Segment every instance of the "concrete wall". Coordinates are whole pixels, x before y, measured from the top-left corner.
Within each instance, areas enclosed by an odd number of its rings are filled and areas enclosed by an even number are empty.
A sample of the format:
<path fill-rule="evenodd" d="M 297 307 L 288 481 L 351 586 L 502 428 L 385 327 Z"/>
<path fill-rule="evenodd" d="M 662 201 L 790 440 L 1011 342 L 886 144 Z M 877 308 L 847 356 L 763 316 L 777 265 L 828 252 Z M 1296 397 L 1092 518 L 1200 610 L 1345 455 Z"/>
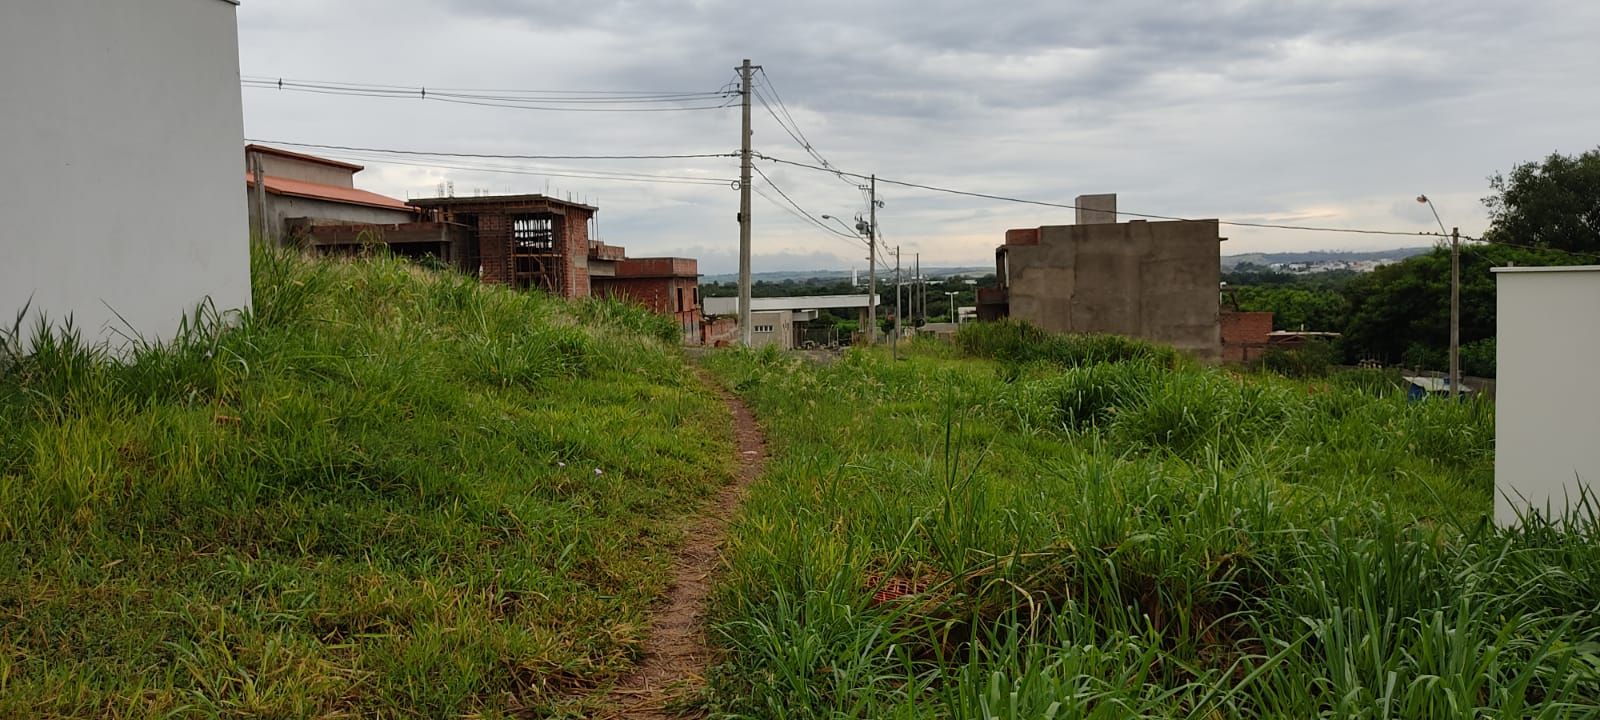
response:
<path fill-rule="evenodd" d="M 1007 245 L 1005 266 L 1009 276 L 1009 315 L 1053 332 L 1118 334 L 1168 344 L 1207 360 L 1220 359 L 1219 311 L 1220 241 L 1216 220 L 1113 223 L 1040 228 L 1037 245 Z"/>
<path fill-rule="evenodd" d="M 391 209 L 327 201 L 318 199 L 279 195 L 268 192 L 266 197 L 269 228 L 269 235 L 274 238 L 286 238 L 285 221 L 292 218 L 310 218 L 316 220 L 345 223 L 398 224 L 416 220 L 416 213 L 408 210 Z M 253 189 L 246 188 L 247 209 L 251 230 L 259 227 L 257 207 L 253 197 Z"/>
<path fill-rule="evenodd" d="M 265 152 L 257 152 L 260 157 L 263 171 L 266 175 L 347 188 L 353 188 L 355 170 L 302 159 L 286 157 Z"/>
<path fill-rule="evenodd" d="M 1593 371 L 1600 354 L 1600 324 L 1595 323 L 1595 310 L 1600 307 L 1600 267 L 1570 267 L 1562 268 L 1496 268 L 1497 299 L 1496 476 L 1495 518 L 1502 525 L 1515 524 L 1517 511 L 1529 507 L 1559 515 L 1566 509 L 1568 499 L 1577 500 L 1580 487 L 1600 492 L 1600 384 L 1595 384 Z"/>
<path fill-rule="evenodd" d="M 0 319 L 7 327 L 25 305 L 57 322 L 70 314 L 87 337 L 121 346 L 121 333 L 166 339 L 177 329 L 180 319 L 208 297 L 219 310 L 243 308 L 250 304 L 248 230 L 241 184 L 242 118 L 235 5 L 223 0 L 142 0 L 136 3 L 94 0 L 7 3 L 0 17 L 0 155 L 6 159 L 0 177 L 0 239 Z"/>
<path fill-rule="evenodd" d="M 793 332 L 792 311 L 751 312 L 752 334 L 751 347 L 761 347 L 773 345 L 785 350 L 793 349 Z M 761 331 L 770 327 L 770 331 Z"/>

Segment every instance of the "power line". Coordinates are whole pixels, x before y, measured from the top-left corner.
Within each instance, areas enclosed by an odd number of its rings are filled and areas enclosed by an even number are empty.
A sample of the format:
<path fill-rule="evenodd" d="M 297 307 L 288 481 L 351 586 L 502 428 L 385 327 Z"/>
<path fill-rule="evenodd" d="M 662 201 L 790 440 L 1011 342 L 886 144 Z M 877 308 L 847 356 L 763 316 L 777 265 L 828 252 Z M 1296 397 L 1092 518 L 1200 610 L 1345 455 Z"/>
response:
<path fill-rule="evenodd" d="M 514 94 L 535 95 L 614 96 L 640 96 L 647 97 L 727 94 L 726 89 L 714 92 L 700 91 L 644 91 L 598 90 L 508 89 L 464 88 L 440 87 L 429 92 Z M 267 76 L 243 76 L 242 81 L 258 83 L 294 83 L 328 85 L 339 87 L 410 91 L 416 89 L 412 86 L 319 80 L 295 79 Z"/>
<path fill-rule="evenodd" d="M 793 209 L 788 205 L 773 198 L 765 193 L 758 186 L 752 190 L 758 195 L 776 207 L 797 218 L 808 223 L 815 224 L 809 217 L 798 212 Z M 851 237 L 835 231 L 833 234 L 845 237 Z M 858 236 L 855 240 L 864 243 Z M 829 229 L 824 226 L 824 229 Z"/>
<path fill-rule="evenodd" d="M 433 101 L 457 104 L 527 110 L 565 112 L 668 112 L 723 109 L 732 105 L 727 93 L 715 92 L 675 95 L 593 96 L 584 95 L 542 96 L 491 95 L 428 89 L 424 87 L 407 88 L 387 86 L 241 79 L 241 86 L 246 88 L 341 96 Z M 670 107 L 637 107 L 649 103 L 679 103 Z M 720 98 L 721 102 L 714 104 L 703 104 Z"/>
<path fill-rule="evenodd" d="M 1218 219 L 1219 225 L 1303 231 L 1413 237 L 1447 237 L 1439 233 L 1312 226 L 1224 220 Z M 878 182 L 942 193 L 1030 205 L 1076 210 L 1081 208 L 1076 205 L 1018 198 L 972 191 L 968 191 L 884 178 L 879 175 Z M 773 162 L 834 174 L 866 179 L 867 175 L 778 158 L 760 153 L 754 153 L 757 157 Z M 1132 212 L 1118 209 L 1116 214 L 1148 219 L 1179 221 L 1192 221 L 1193 219 L 1174 216 Z"/>
<path fill-rule="evenodd" d="M 610 155 L 537 155 L 441 152 L 347 146 L 258 139 L 246 139 L 247 143 L 333 150 L 382 153 L 415 156 L 471 158 L 511 160 L 648 160 L 722 158 L 737 157 L 739 153 L 659 154 Z"/>
<path fill-rule="evenodd" d="M 859 187 L 858 183 L 845 179 L 830 162 L 818 152 L 793 117 L 767 73 L 763 67 L 760 71 L 765 85 L 782 111 L 782 119 L 760 91 L 756 92 L 756 97 L 790 137 L 824 168 L 834 172 L 835 176 L 850 185 Z M 783 119 L 787 117 L 787 125 Z"/>
<path fill-rule="evenodd" d="M 533 94 L 527 93 L 554 93 L 559 91 L 471 91 L 436 88 L 391 86 L 261 79 L 241 79 L 241 86 L 268 89 L 297 90 L 322 90 L 389 97 L 416 98 L 452 98 L 509 102 L 574 103 L 589 103 L 593 104 L 614 103 L 679 102 L 727 97 L 730 93 L 722 90 L 709 92 L 666 94 Z"/>
<path fill-rule="evenodd" d="M 819 228 L 837 236 L 851 239 L 857 241 L 862 241 L 859 237 L 838 231 L 828 226 L 803 208 L 778 186 L 762 171 L 758 168 L 753 168 L 767 184 L 781 196 L 811 223 Z"/>
<path fill-rule="evenodd" d="M 556 177 L 663 184 L 706 185 L 728 187 L 736 181 L 732 179 L 638 173 L 592 171 L 587 172 L 563 169 L 517 168 L 487 165 L 476 165 L 405 161 L 379 155 L 365 155 L 354 153 L 329 154 L 332 159 L 340 159 L 433 169 L 445 169 L 531 176 Z"/>

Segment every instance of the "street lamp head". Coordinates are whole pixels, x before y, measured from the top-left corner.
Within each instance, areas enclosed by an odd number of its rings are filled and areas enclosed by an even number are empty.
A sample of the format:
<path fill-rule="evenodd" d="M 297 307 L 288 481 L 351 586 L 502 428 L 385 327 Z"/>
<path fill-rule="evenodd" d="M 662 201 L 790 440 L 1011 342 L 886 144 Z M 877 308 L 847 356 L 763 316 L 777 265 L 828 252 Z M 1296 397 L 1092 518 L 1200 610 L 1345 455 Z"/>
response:
<path fill-rule="evenodd" d="M 1415 200 L 1420 204 L 1425 204 L 1429 203 L 1429 198 L 1423 194 L 1419 194 Z"/>

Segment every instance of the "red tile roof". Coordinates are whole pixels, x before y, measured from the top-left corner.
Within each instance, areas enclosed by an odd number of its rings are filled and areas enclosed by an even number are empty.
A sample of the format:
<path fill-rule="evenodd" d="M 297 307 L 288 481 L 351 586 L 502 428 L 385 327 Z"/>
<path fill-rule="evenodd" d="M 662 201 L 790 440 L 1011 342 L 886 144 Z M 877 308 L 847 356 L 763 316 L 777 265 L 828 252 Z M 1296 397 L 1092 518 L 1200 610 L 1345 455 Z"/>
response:
<path fill-rule="evenodd" d="M 341 203 L 400 210 L 414 211 L 414 209 L 403 201 L 367 191 L 351 188 L 322 184 L 267 175 L 265 179 L 265 187 L 268 192 L 280 195 L 309 198 Z M 245 176 L 247 187 L 254 187 L 253 174 L 246 172 Z"/>

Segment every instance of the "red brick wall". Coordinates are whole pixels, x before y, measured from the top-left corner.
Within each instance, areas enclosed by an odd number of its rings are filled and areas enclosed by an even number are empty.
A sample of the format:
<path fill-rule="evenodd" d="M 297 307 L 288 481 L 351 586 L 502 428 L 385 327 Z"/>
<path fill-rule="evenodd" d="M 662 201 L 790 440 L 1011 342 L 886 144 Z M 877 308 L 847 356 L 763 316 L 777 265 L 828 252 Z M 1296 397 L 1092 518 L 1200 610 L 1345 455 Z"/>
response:
<path fill-rule="evenodd" d="M 700 331 L 700 344 L 708 346 L 719 347 L 735 344 L 738 336 L 738 330 L 737 319 L 730 317 L 720 317 L 713 320 L 702 321 Z"/>
<path fill-rule="evenodd" d="M 686 277 L 648 277 L 628 278 L 617 277 L 613 278 L 593 278 L 595 296 L 619 298 L 642 305 L 654 312 L 674 318 L 687 337 L 694 338 L 703 315 L 695 296 L 698 285 L 698 278 Z M 680 292 L 683 299 L 682 307 L 677 303 Z"/>
<path fill-rule="evenodd" d="M 511 283 L 512 271 L 507 254 L 509 247 L 509 223 L 504 215 L 486 214 L 479 217 L 478 226 L 478 239 L 483 283 L 506 284 Z"/>
<path fill-rule="evenodd" d="M 698 279 L 697 260 L 687 258 L 665 257 L 631 258 L 617 262 L 616 277 L 667 276 L 693 278 Z"/>
<path fill-rule="evenodd" d="M 1242 363 L 1259 358 L 1262 350 L 1267 343 L 1273 326 L 1274 315 L 1270 312 L 1222 312 L 1220 316 L 1220 327 L 1224 362 Z"/>
<path fill-rule="evenodd" d="M 587 262 L 589 251 L 588 223 L 591 213 L 577 208 L 568 208 L 565 216 L 564 231 L 561 238 L 566 259 L 561 286 L 563 296 L 571 298 L 587 297 L 591 295 L 590 278 L 587 269 Z"/>
<path fill-rule="evenodd" d="M 1040 241 L 1040 231 L 1037 227 L 1028 229 L 1012 229 L 1007 231 L 1005 237 L 1005 245 L 1037 245 Z"/>

